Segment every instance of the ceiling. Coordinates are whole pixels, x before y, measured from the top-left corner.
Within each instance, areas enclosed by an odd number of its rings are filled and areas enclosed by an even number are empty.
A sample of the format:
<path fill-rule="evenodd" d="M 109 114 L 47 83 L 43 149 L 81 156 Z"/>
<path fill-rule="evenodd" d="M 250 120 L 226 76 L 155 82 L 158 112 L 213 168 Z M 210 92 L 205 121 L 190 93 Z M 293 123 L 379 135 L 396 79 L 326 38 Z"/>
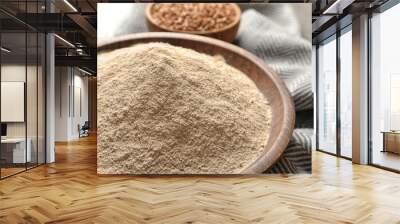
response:
<path fill-rule="evenodd" d="M 47 0 L 47 5 L 45 0 L 0 0 L 0 20 L 2 31 L 11 34 L 4 35 L 4 46 L 8 46 L 15 49 L 13 54 L 24 53 L 24 35 L 18 33 L 23 32 L 27 29 L 42 32 L 55 32 L 60 38 L 55 39 L 57 60 L 58 64 L 63 65 L 80 66 L 79 62 L 82 62 L 87 68 L 95 73 L 96 67 L 96 54 L 97 37 L 96 33 L 97 25 L 97 3 L 112 2 L 135 2 L 128 0 Z M 305 2 L 312 3 L 312 10 L 313 14 L 312 21 L 313 25 L 312 32 L 314 42 L 330 34 L 329 32 L 335 32 L 335 26 L 339 20 L 343 20 L 346 16 L 355 16 L 359 13 L 378 6 L 386 2 L 386 0 L 293 0 L 291 2 Z M 29 44 L 28 53 L 33 51 L 34 46 Z M 271 0 L 269 2 L 290 2 L 280 0 Z M 72 48 L 70 42 L 75 46 Z"/>
<path fill-rule="evenodd" d="M 44 55 L 39 53 L 44 51 L 44 39 L 42 34 L 32 33 L 27 33 L 25 36 L 25 33 L 2 33 L 1 38 L 2 47 L 3 47 L 11 51 L 6 53 L 7 52 L 2 51 L 2 60 L 11 63 L 25 63 L 25 61 L 32 62 L 32 61 L 36 62 L 38 55 Z"/>
<path fill-rule="evenodd" d="M 351 24 L 353 17 L 356 17 L 363 13 L 374 10 L 375 9 L 389 1 L 390 0 L 315 0 L 313 4 L 312 31 L 313 43 L 317 43 L 326 38 L 334 33 L 339 29 L 341 29 L 350 24 Z"/>
<path fill-rule="evenodd" d="M 96 54 L 97 3 L 103 1 L 91 0 L 47 0 L 47 5 L 45 0 L 0 0 L 0 21 L 3 35 L 3 39 L 2 45 L 13 50 L 7 54 L 7 58 L 22 58 L 26 55 L 25 48 L 25 31 L 40 32 L 51 32 L 57 34 L 55 41 L 56 65 L 78 66 L 92 73 L 96 73 Z M 30 45 L 29 42 L 27 46 L 28 58 L 37 50 L 36 46 Z M 27 40 L 31 39 L 29 33 Z"/>

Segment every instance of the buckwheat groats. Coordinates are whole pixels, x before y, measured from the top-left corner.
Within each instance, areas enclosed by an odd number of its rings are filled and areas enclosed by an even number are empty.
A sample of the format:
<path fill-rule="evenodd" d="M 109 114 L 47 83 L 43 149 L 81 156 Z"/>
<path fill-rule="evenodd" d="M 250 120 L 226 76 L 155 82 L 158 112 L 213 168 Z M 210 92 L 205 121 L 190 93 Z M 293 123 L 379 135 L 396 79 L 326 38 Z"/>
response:
<path fill-rule="evenodd" d="M 151 12 L 152 16 L 157 24 L 168 30 L 177 31 L 213 31 L 221 29 L 233 23 L 235 18 L 235 11 L 232 5 L 227 3 L 159 3 L 153 5 Z"/>

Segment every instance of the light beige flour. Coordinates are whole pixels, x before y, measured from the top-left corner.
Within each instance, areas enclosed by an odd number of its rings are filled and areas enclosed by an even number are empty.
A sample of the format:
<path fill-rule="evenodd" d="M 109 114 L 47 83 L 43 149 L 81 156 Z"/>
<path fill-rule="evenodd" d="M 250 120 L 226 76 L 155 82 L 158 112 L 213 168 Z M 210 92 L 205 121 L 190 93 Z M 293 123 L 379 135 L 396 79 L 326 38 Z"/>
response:
<path fill-rule="evenodd" d="M 259 157 L 268 140 L 270 128 L 271 110 L 267 100 L 248 77 L 222 60 L 188 49 L 177 47 L 162 43 L 147 43 L 98 54 L 98 173 L 105 174 L 224 174 L 239 173 Z"/>

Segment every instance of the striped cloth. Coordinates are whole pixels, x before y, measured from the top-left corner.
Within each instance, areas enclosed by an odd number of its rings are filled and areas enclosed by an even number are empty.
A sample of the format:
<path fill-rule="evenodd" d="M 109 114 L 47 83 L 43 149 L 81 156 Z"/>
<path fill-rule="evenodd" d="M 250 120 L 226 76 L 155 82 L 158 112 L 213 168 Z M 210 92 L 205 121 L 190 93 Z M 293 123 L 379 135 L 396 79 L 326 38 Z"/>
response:
<path fill-rule="evenodd" d="M 313 96 L 311 80 L 311 53 L 312 49 L 311 42 L 302 38 L 298 23 L 292 10 L 287 4 L 273 5 L 268 4 L 260 9 L 245 9 L 242 16 L 239 30 L 235 43 L 253 53 L 266 62 L 282 79 L 286 84 L 293 97 L 296 110 L 296 126 L 291 141 L 281 157 L 266 173 L 298 173 L 311 172 L 311 139 L 313 132 L 312 112 L 313 106 Z"/>
<path fill-rule="evenodd" d="M 313 96 L 311 86 L 311 41 L 303 39 L 301 35 L 304 30 L 304 26 L 311 26 L 311 9 L 308 13 L 304 9 L 307 4 L 295 4 L 299 7 L 297 11 L 303 11 L 302 15 L 308 18 L 309 23 L 304 24 L 300 24 L 295 12 L 291 4 L 241 4 L 241 8 L 243 12 L 240 26 L 235 43 L 253 53 L 262 59 L 283 79 L 292 95 L 296 109 L 296 127 L 289 145 L 275 165 L 269 169 L 264 173 L 298 173 L 311 172 L 311 137 L 313 133 Z M 131 33 L 148 32 L 145 20 L 145 4 L 110 4 L 117 8 L 104 7 L 100 4 L 98 17 L 99 21 L 98 30 L 98 34 L 99 40 L 107 40 L 108 38 Z M 113 11 L 119 11 L 120 13 L 116 15 Z"/>

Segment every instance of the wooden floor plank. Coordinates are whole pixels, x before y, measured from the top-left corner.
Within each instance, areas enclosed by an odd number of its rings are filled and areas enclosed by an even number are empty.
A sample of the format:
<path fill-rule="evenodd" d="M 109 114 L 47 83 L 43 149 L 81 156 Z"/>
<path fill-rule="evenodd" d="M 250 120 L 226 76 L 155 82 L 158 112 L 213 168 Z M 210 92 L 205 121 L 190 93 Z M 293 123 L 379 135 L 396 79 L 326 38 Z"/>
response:
<path fill-rule="evenodd" d="M 278 175 L 253 177 L 164 177 L 100 176 L 96 175 L 96 137 L 92 136 L 81 140 L 56 145 L 56 163 L 42 166 L 0 181 L 0 223 L 400 223 L 400 175 L 368 166 L 355 165 L 348 161 L 318 152 L 313 152 L 313 174 L 285 176 Z"/>

